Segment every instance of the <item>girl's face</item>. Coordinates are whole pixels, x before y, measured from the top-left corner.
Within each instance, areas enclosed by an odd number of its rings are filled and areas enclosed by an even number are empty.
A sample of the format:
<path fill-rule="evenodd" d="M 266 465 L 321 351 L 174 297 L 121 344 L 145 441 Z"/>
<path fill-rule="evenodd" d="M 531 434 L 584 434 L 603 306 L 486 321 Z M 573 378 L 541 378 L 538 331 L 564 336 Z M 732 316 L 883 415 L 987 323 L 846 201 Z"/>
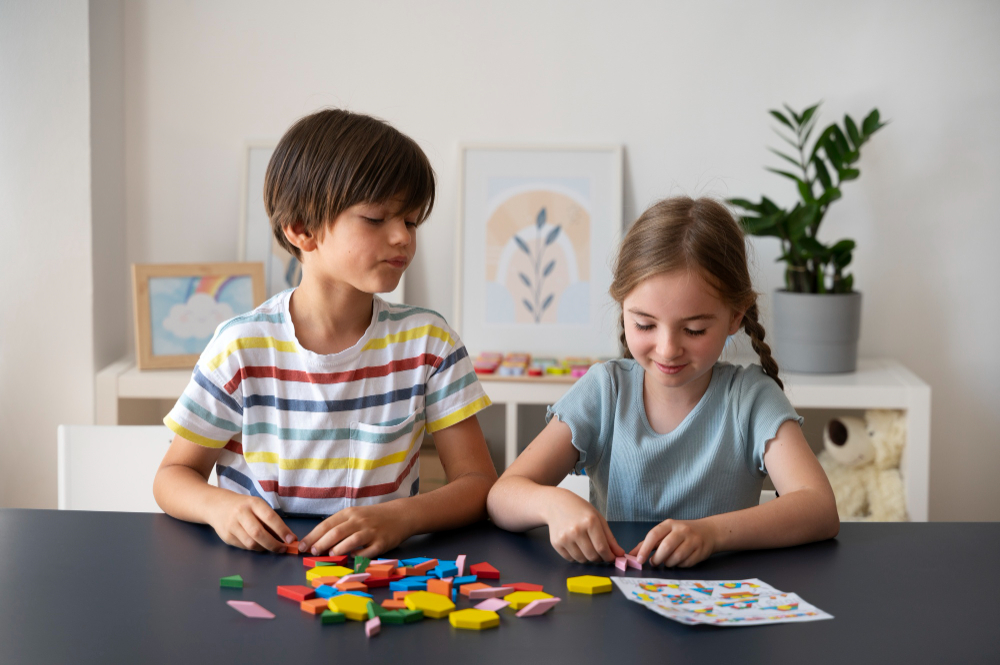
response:
<path fill-rule="evenodd" d="M 651 277 L 642 282 L 627 295 L 622 304 L 626 342 L 634 358 L 646 370 L 647 378 L 664 387 L 677 388 L 689 385 L 706 375 L 721 355 L 728 335 L 734 334 L 739 328 L 744 313 L 734 311 L 720 299 L 715 289 L 705 281 L 697 271 L 680 270 Z"/>

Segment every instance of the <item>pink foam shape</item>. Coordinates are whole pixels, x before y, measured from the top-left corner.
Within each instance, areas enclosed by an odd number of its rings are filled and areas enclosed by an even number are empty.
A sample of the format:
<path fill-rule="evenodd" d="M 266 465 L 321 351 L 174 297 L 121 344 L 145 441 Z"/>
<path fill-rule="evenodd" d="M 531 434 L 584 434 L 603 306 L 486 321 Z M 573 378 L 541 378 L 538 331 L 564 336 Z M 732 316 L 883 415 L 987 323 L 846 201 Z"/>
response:
<path fill-rule="evenodd" d="M 514 588 L 510 587 L 491 587 L 489 588 L 477 589 L 470 591 L 468 596 L 470 600 L 475 600 L 487 598 L 493 598 L 505 596 L 514 592 Z"/>
<path fill-rule="evenodd" d="M 627 570 L 627 561 L 625 557 L 616 557 L 615 562 L 615 567 L 620 570 L 624 572 Z"/>
<path fill-rule="evenodd" d="M 642 570 L 642 565 L 635 556 L 630 555 L 626 554 L 624 558 L 626 559 L 628 566 L 635 569 Z"/>
<path fill-rule="evenodd" d="M 516 613 L 517 617 L 521 618 L 540 615 L 544 614 L 555 605 L 559 603 L 562 599 L 557 598 L 542 599 L 536 600 L 531 602 Z"/>
<path fill-rule="evenodd" d="M 457 577 L 462 577 L 464 574 L 464 569 L 465 565 L 466 555 L 462 554 L 457 556 L 456 560 L 457 572 Z"/>
<path fill-rule="evenodd" d="M 245 616 L 250 618 L 267 619 L 274 619 L 275 615 L 261 606 L 257 602 L 247 601 L 231 600 L 226 603 Z"/>
<path fill-rule="evenodd" d="M 394 567 L 398 566 L 398 559 L 376 559 L 378 560 L 371 561 L 370 564 L 381 565 L 391 565 Z"/>
<path fill-rule="evenodd" d="M 340 578 L 336 585 L 339 586 L 344 583 L 349 582 L 362 582 L 370 577 L 370 573 L 357 573 L 353 574 L 350 574 Z"/>
<path fill-rule="evenodd" d="M 365 622 L 365 628 L 366 636 L 370 638 L 380 633 L 381 622 L 379 617 L 375 617 Z"/>
<path fill-rule="evenodd" d="M 477 609 L 489 611 L 497 611 L 509 605 L 509 602 L 504 600 L 501 598 L 489 598 L 474 606 Z"/>

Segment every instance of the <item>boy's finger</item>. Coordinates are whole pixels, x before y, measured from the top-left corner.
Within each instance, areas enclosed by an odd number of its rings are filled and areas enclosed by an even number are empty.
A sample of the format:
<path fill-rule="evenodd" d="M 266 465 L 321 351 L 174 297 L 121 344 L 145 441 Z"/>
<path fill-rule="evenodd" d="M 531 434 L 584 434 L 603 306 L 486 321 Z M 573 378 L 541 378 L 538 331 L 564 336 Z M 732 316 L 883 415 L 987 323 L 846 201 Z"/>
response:
<path fill-rule="evenodd" d="M 290 543 L 296 540 L 296 536 L 273 509 L 265 504 L 261 504 L 255 503 L 253 509 L 254 513 L 276 538 L 279 542 L 279 546 Z"/>
<path fill-rule="evenodd" d="M 612 562 L 615 557 L 619 557 L 625 554 L 624 550 L 617 542 L 606 520 L 602 518 L 602 522 L 607 541 L 610 547 L 610 552 L 611 556 L 604 560 Z"/>
<path fill-rule="evenodd" d="M 316 547 L 319 541 L 334 528 L 343 522 L 343 518 L 338 513 L 324 520 L 310 531 L 305 537 L 301 539 L 299 548 L 301 552 L 312 551 L 314 547 L 318 551 L 322 551 L 321 547 Z"/>
<path fill-rule="evenodd" d="M 349 554 L 366 546 L 369 545 L 369 540 L 368 535 L 363 532 L 359 531 L 354 533 L 342 540 L 333 547 L 333 554 L 338 555 Z"/>
<path fill-rule="evenodd" d="M 588 531 L 586 535 L 582 536 L 576 544 L 580 550 L 586 562 L 593 562 L 600 561 L 602 558 L 595 547 L 595 538 L 599 538 L 596 533 Z"/>
<path fill-rule="evenodd" d="M 674 551 L 682 540 L 674 533 L 670 533 L 662 540 L 652 557 L 652 561 L 653 565 L 660 565 L 666 562 L 669 557 Z"/>
<path fill-rule="evenodd" d="M 275 552 L 283 549 L 282 545 L 266 527 L 257 514 L 253 511 L 250 513 L 241 513 L 241 518 L 239 524 L 243 531 L 258 547 L 250 549 L 261 549 Z"/>
<path fill-rule="evenodd" d="M 337 524 L 328 529 L 310 548 L 312 552 L 319 554 L 330 552 L 335 555 L 342 554 L 349 554 L 349 551 L 333 551 L 339 543 L 349 536 L 354 533 L 355 527 L 348 522 L 344 521 Z"/>
<path fill-rule="evenodd" d="M 640 545 L 638 554 L 636 556 L 640 563 L 645 563 L 664 538 L 668 537 L 671 532 L 670 525 L 661 523 L 649 531 L 646 537 Z"/>
<path fill-rule="evenodd" d="M 580 550 L 574 542 L 571 541 L 565 544 L 565 548 L 569 555 L 568 559 L 579 563 L 583 563 L 587 561 Z"/>
<path fill-rule="evenodd" d="M 614 560 L 610 543 L 613 542 L 613 537 L 601 522 L 592 526 L 588 531 L 590 538 L 590 542 L 588 543 L 593 550 L 594 557 L 588 559 L 593 562 Z M 588 551 L 584 553 L 590 554 Z"/>

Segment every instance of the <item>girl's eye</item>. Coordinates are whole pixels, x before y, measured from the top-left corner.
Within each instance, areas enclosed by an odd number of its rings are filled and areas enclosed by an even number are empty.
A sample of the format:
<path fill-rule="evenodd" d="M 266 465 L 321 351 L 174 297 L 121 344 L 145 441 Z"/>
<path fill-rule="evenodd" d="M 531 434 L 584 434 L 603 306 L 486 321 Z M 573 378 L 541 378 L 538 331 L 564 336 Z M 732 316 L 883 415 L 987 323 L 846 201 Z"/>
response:
<path fill-rule="evenodd" d="M 385 220 L 378 218 L 373 218 L 365 216 L 361 217 L 367 222 L 373 224 L 378 224 Z"/>
<path fill-rule="evenodd" d="M 406 221 L 406 226 L 413 229 L 417 228 L 417 224 L 416 222 Z"/>
<path fill-rule="evenodd" d="M 653 324 L 644 325 L 634 321 L 635 328 L 640 331 L 647 331 L 651 330 L 654 326 Z"/>
<path fill-rule="evenodd" d="M 685 329 L 685 331 L 688 335 L 693 336 L 698 336 L 703 335 L 706 331 L 706 329 L 697 330 Z"/>

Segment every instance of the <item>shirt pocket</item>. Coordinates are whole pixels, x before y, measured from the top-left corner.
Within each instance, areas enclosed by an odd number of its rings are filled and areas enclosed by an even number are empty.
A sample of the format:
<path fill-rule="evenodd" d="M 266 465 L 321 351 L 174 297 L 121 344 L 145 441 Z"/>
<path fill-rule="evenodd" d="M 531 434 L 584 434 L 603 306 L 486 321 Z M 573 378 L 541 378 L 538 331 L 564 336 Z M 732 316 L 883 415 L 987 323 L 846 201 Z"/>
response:
<path fill-rule="evenodd" d="M 391 421 L 387 424 L 370 424 L 357 421 L 351 422 L 350 449 L 350 483 L 352 487 L 361 488 L 357 498 L 382 496 L 394 493 L 416 463 L 425 428 L 424 413 L 412 413 L 399 423 Z"/>

